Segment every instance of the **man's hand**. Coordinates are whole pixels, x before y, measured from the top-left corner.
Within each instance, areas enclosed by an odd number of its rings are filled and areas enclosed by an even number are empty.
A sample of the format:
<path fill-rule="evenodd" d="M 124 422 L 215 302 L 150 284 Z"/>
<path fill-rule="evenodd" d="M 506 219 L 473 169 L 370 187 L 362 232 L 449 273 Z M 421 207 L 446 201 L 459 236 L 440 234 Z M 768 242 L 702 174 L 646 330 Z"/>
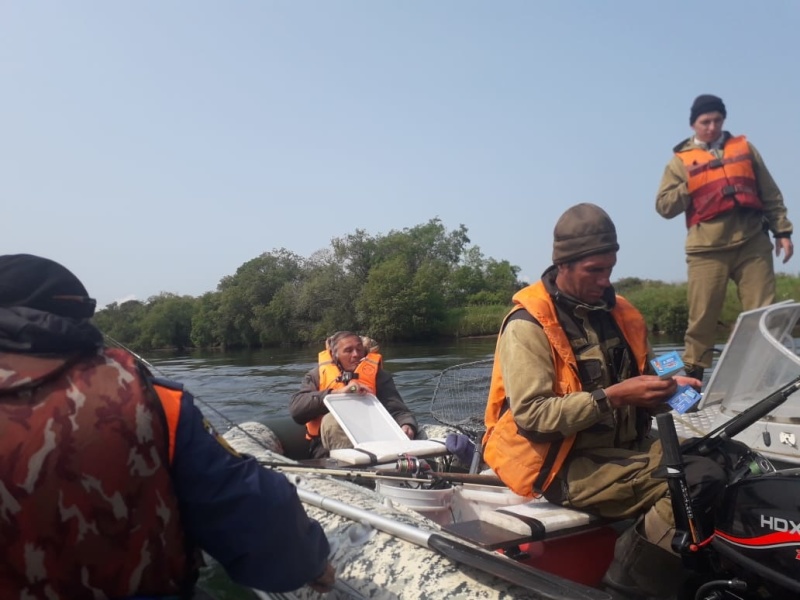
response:
<path fill-rule="evenodd" d="M 332 564 L 328 561 L 322 574 L 314 580 L 308 583 L 308 586 L 318 593 L 327 593 L 332 590 L 336 580 L 335 573 L 335 569 Z"/>
<path fill-rule="evenodd" d="M 605 390 L 609 404 L 612 408 L 618 408 L 629 405 L 647 408 L 654 408 L 666 401 L 676 393 L 678 384 L 676 378 L 662 379 L 654 375 L 641 375 L 624 381 L 606 388 Z"/>
<path fill-rule="evenodd" d="M 415 437 L 415 433 L 414 428 L 407 424 L 403 424 L 401 428 L 408 438 L 413 440 Z"/>
<path fill-rule="evenodd" d="M 365 394 L 372 393 L 372 391 L 367 387 L 356 382 L 356 381 L 352 381 L 347 385 L 337 389 L 330 393 L 335 394 L 354 393 Z"/>
<path fill-rule="evenodd" d="M 679 386 L 689 386 L 693 388 L 697 391 L 700 391 L 702 386 L 702 381 L 698 379 L 692 377 L 682 376 L 675 376 L 674 378 L 678 385 Z"/>
<path fill-rule="evenodd" d="M 775 239 L 775 255 L 776 257 L 780 256 L 781 250 L 784 252 L 784 257 L 782 263 L 787 263 L 793 255 L 793 243 L 789 237 L 780 237 Z"/>

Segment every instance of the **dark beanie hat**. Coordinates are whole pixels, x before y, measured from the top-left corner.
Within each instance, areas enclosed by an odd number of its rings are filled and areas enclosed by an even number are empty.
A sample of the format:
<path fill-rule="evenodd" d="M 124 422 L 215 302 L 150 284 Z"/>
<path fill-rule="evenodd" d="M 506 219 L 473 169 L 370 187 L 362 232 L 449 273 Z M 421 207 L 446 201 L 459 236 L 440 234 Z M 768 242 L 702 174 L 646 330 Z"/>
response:
<path fill-rule="evenodd" d="M 692 104 L 690 112 L 690 125 L 693 125 L 694 123 L 700 115 L 712 112 L 720 112 L 725 117 L 727 116 L 726 109 L 722 99 L 717 96 L 708 94 L 704 94 L 697 97 Z"/>
<path fill-rule="evenodd" d="M 94 313 L 96 301 L 89 297 L 86 289 L 73 273 L 61 265 L 49 259 L 25 254 L 0 256 L 0 307 L 26 307 L 66 317 L 78 319 L 89 319 Z"/>
<path fill-rule="evenodd" d="M 553 263 L 557 265 L 590 256 L 619 250 L 615 226 L 608 214 L 599 206 L 589 203 L 581 203 L 570 208 L 560 217 L 554 229 Z"/>

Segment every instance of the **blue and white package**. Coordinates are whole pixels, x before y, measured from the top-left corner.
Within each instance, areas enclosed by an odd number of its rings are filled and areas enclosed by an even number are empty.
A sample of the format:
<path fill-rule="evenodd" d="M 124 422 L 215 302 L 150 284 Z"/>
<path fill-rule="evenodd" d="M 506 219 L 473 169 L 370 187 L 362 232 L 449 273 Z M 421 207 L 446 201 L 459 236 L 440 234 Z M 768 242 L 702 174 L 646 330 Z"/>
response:
<path fill-rule="evenodd" d="M 702 398 L 701 393 L 690 386 L 679 386 L 677 393 L 671 397 L 668 403 L 677 413 L 682 414 L 697 403 Z"/>
<path fill-rule="evenodd" d="M 676 374 L 684 369 L 684 364 L 679 354 L 675 351 L 671 351 L 650 360 L 650 363 L 654 369 L 656 374 L 662 379 L 666 379 Z"/>

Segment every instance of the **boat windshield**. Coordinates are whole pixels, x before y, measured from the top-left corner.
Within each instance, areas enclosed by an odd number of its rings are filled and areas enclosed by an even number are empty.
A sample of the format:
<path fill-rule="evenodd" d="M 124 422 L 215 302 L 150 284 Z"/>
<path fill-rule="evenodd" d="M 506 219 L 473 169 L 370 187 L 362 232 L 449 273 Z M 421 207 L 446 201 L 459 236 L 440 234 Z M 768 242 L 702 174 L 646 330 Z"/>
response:
<path fill-rule="evenodd" d="M 800 304 L 790 300 L 775 305 L 742 313 L 710 379 L 709 383 L 704 393 L 703 406 L 720 404 L 720 411 L 730 417 L 748 408 L 788 382 L 800 375 L 800 358 L 797 353 L 797 342 L 793 334 L 797 322 L 800 318 Z M 784 423 L 795 422 L 800 414 L 800 393 L 795 393 L 782 405 L 770 414 L 770 420 Z"/>

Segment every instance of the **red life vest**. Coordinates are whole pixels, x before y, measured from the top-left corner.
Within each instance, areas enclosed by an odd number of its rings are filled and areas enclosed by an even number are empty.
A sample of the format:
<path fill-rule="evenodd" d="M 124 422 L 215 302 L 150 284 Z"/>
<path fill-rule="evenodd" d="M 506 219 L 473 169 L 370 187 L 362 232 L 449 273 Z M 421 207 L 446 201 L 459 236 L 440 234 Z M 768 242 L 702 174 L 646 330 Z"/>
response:
<path fill-rule="evenodd" d="M 693 148 L 676 153 L 686 168 L 688 176 L 688 191 L 693 200 L 686 211 L 686 223 L 688 228 L 698 223 L 710 220 L 724 213 L 739 207 L 759 210 L 763 210 L 763 205 L 758 194 L 758 186 L 752 163 L 752 158 L 747 140 L 744 136 L 730 138 L 725 142 L 721 159 L 716 158 L 711 152 L 698 148 Z"/>
<path fill-rule="evenodd" d="M 334 390 L 342 388 L 347 384 L 341 380 L 342 371 L 334 362 L 330 353 L 327 349 L 320 352 L 318 356 L 319 374 L 319 390 Z M 369 353 L 358 365 L 354 371 L 360 384 L 370 389 L 372 394 L 376 394 L 376 381 L 378 371 L 381 365 L 382 357 L 379 353 Z M 320 429 L 323 416 L 319 416 L 306 423 L 306 437 L 309 441 L 320 435 Z"/>
<path fill-rule="evenodd" d="M 156 385 L 157 398 L 151 391 L 133 356 L 119 349 L 106 349 L 93 356 L 75 361 L 0 353 L 0 371 L 8 375 L 0 388 L 0 544 L 3 548 L 4 563 L 0 570 L 0 598 L 122 598 L 135 595 L 175 595 L 187 590 L 192 578 L 178 507 L 169 472 L 181 395 L 181 391 Z"/>
<path fill-rule="evenodd" d="M 575 435 L 552 442 L 534 442 L 520 434 L 507 400 L 498 353 L 496 351 L 485 418 L 487 430 L 483 439 L 485 461 L 511 490 L 522 496 L 540 495 L 550 484 L 562 466 L 575 441 Z M 577 362 L 569 340 L 559 322 L 553 301 L 542 282 L 538 281 L 516 293 L 512 299 L 516 305 L 504 320 L 503 327 L 512 313 L 524 308 L 539 322 L 550 343 L 555 375 L 553 390 L 554 396 L 563 396 L 583 389 L 578 374 Z M 618 295 L 611 315 L 634 354 L 640 374 L 644 372 L 647 358 L 647 332 L 645 322 L 638 310 L 622 297 Z"/>

